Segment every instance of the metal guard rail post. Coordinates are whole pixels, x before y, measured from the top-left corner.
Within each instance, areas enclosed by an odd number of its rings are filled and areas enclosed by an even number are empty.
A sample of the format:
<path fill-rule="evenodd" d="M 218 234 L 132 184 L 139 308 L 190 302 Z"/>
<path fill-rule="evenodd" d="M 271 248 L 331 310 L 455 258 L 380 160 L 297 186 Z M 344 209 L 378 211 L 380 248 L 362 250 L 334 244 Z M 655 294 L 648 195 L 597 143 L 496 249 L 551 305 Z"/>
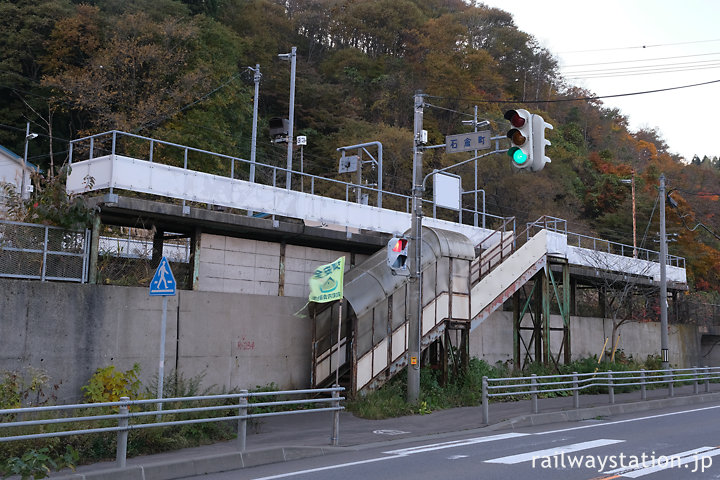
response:
<path fill-rule="evenodd" d="M 123 469 L 126 465 L 128 435 L 131 430 L 172 426 L 237 420 L 237 447 L 240 452 L 246 451 L 246 435 L 248 419 L 307 413 L 332 412 L 332 425 L 330 443 L 336 447 L 339 440 L 339 412 L 345 408 L 339 403 L 346 398 L 339 395 L 344 389 L 336 384 L 330 388 L 264 392 L 251 392 L 243 390 L 236 394 L 230 394 L 154 399 L 132 400 L 127 397 L 121 397 L 120 401 L 112 402 L 6 409 L 0 409 L 0 432 L 5 428 L 54 425 L 117 419 L 117 426 L 100 427 L 61 431 L 0 436 L 0 442 L 4 442 L 87 434 L 117 432 L 116 458 L 116 466 Z M 158 412 L 153 408 L 147 411 L 130 411 L 134 407 L 166 403 L 176 403 L 220 400 L 231 401 L 236 399 L 237 403 L 200 407 L 165 409 L 160 412 L 159 416 L 218 411 L 237 411 L 236 415 L 197 418 L 185 420 L 158 421 L 151 423 L 132 423 L 133 419 L 158 416 Z M 62 412 L 80 409 L 94 409 L 97 408 L 117 408 L 117 413 L 96 415 L 71 416 L 65 417 Z M 316 395 L 329 393 L 331 397 L 256 402 L 250 403 L 249 398 L 306 395 Z M 261 407 L 310 406 L 311 408 L 259 413 L 248 413 L 248 410 Z M 37 413 L 57 413 L 56 418 L 11 421 L 3 420 L 4 415 L 10 418 L 16 415 L 22 419 Z M 329 404 L 329 406 L 318 406 L 314 404 Z"/>
<path fill-rule="evenodd" d="M 623 371 L 608 371 L 580 374 L 576 373 L 540 376 L 534 374 L 528 377 L 489 378 L 485 376 L 482 379 L 482 420 L 484 424 L 489 424 L 489 399 L 497 397 L 530 396 L 531 413 L 539 413 L 537 395 L 552 393 L 572 393 L 574 409 L 580 408 L 579 392 L 594 387 L 607 387 L 609 404 L 615 404 L 615 389 L 623 387 L 639 387 L 642 401 L 647 400 L 647 386 L 666 384 L 668 389 L 668 397 L 674 397 L 674 386 L 676 382 L 690 382 L 693 386 L 693 394 L 699 394 L 699 381 L 705 384 L 704 393 L 710 393 L 710 380 L 720 380 L 720 367 L 711 367 L 706 366 L 678 369 Z"/>

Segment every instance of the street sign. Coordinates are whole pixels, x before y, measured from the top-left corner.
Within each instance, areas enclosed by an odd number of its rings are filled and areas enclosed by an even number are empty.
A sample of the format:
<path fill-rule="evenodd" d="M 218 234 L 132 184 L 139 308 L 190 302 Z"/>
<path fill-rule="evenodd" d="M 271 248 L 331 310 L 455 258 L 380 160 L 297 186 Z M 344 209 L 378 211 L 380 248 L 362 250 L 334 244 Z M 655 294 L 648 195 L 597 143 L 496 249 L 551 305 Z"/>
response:
<path fill-rule="evenodd" d="M 446 153 L 457 153 L 478 150 L 491 149 L 491 131 L 479 131 L 477 132 L 471 132 L 463 134 L 452 135 L 446 136 Z"/>
<path fill-rule="evenodd" d="M 433 200 L 435 205 L 441 207 L 459 211 L 461 208 L 461 176 L 445 173 L 436 173 L 433 177 L 434 186 L 433 189 Z"/>
<path fill-rule="evenodd" d="M 159 264 L 153 277 L 150 283 L 149 296 L 172 296 L 176 295 L 176 282 L 167 259 L 163 257 Z"/>
<path fill-rule="evenodd" d="M 351 155 L 347 156 L 343 155 L 339 161 L 339 168 L 338 173 L 349 173 L 356 172 L 358 168 L 358 155 Z"/>

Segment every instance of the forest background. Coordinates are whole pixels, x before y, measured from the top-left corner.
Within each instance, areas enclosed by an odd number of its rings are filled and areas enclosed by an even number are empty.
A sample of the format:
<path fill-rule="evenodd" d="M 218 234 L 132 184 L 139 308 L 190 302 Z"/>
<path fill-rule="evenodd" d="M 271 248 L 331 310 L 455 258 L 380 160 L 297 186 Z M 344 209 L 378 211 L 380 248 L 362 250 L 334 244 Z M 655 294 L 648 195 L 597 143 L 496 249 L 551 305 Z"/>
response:
<path fill-rule="evenodd" d="M 690 295 L 703 302 L 720 303 L 720 217 L 716 216 L 720 199 L 720 158 L 683 158 L 673 154 L 656 129 L 630 130 L 628 119 L 618 109 L 606 108 L 594 93 L 572 85 L 560 76 L 556 59 L 529 34 L 518 29 L 507 11 L 456 0 L 113 0 L 75 2 L 70 0 L 20 0 L 0 3 L 0 145 L 22 153 L 26 121 L 42 136 L 30 143 L 29 160 L 51 176 L 68 160 L 68 139 L 115 129 L 249 159 L 254 90 L 252 66 L 261 65 L 258 161 L 284 167 L 287 147 L 269 142 L 267 122 L 288 112 L 290 67 L 277 56 L 298 47 L 294 134 L 308 136 L 308 145 L 304 147 L 304 171 L 316 175 L 339 179 L 337 147 L 378 140 L 384 147 L 385 190 L 410 194 L 412 165 L 413 96 L 419 89 L 429 96 L 424 120 L 431 144 L 443 144 L 445 135 L 469 131 L 461 120 L 471 120 L 476 105 L 480 120 L 489 120 L 493 135 L 503 135 L 509 127 L 502 114 L 509 108 L 526 108 L 553 124 L 547 154 L 553 161 L 537 174 L 515 170 L 505 155 L 492 156 L 479 162 L 479 187 L 485 190 L 489 214 L 518 217 L 518 226 L 546 215 L 568 219 L 568 230 L 632 245 L 631 189 L 621 181 L 636 173 L 638 245 L 656 251 L 658 178 L 664 172 L 678 208 L 668 208 L 667 233 L 678 235 L 668 252 L 686 258 Z M 424 171 L 450 165 L 464 159 L 435 149 L 424 156 Z M 473 174 L 470 168 L 461 171 L 465 190 L 473 189 Z"/>

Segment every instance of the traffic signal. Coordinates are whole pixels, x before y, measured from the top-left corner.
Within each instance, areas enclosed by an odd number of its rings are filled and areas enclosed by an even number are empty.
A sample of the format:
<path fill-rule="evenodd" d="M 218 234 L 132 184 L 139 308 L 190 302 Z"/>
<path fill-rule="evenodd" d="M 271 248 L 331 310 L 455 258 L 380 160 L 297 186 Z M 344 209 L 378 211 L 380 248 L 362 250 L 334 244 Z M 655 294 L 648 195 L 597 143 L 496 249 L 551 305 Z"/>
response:
<path fill-rule="evenodd" d="M 409 275 L 408 260 L 408 240 L 404 238 L 393 237 L 387 244 L 387 263 L 394 275 Z"/>
<path fill-rule="evenodd" d="M 550 141 L 545 139 L 545 129 L 553 129 L 552 125 L 545 122 L 543 118 L 539 115 L 533 113 L 532 118 L 532 131 L 531 135 L 532 141 L 532 152 L 531 156 L 532 160 L 530 168 L 533 172 L 537 172 L 543 169 L 546 163 L 550 163 L 551 159 L 545 155 L 545 147 L 552 144 Z"/>
<path fill-rule="evenodd" d="M 512 165 L 519 169 L 525 169 L 530 167 L 533 162 L 533 137 L 532 139 L 533 127 L 532 116 L 527 110 L 521 109 L 507 111 L 503 117 L 511 123 L 512 127 L 507 133 L 507 137 L 511 140 L 511 146 L 507 153 L 510 157 L 512 161 Z"/>

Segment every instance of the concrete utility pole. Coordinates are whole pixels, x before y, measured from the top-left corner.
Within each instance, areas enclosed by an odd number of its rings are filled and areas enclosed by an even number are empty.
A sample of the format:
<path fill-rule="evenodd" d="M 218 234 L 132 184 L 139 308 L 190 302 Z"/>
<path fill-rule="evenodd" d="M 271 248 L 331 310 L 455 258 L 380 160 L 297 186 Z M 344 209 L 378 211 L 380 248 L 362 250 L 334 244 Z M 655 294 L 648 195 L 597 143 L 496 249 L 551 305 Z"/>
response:
<path fill-rule="evenodd" d="M 286 188 L 291 189 L 292 152 L 294 141 L 294 114 L 295 92 L 296 64 L 296 51 L 297 47 L 292 47 L 291 53 L 277 55 L 282 59 L 291 61 L 291 68 L 289 108 L 289 124 L 287 150 L 287 157 Z"/>
<path fill-rule="evenodd" d="M 665 177 L 662 173 L 659 178 L 660 228 L 660 304 L 661 326 L 661 349 L 662 369 L 669 369 L 668 331 L 667 292 L 666 262 L 667 264 L 667 248 L 665 208 L 666 197 L 665 188 Z"/>
<path fill-rule="evenodd" d="M 411 278 L 412 286 L 408 311 L 409 321 L 407 403 L 416 404 L 419 398 L 420 382 L 421 325 L 422 313 L 422 280 L 421 276 L 422 248 L 422 192 L 423 188 L 422 163 L 423 152 L 422 145 L 423 115 L 424 101 L 422 92 L 418 91 L 414 97 L 414 138 L 413 161 L 413 179 L 412 202 L 411 237 L 412 246 L 410 260 Z"/>
<path fill-rule="evenodd" d="M 254 78 L 255 90 L 253 110 L 252 136 L 251 141 L 251 152 L 250 159 L 251 163 L 250 168 L 249 181 L 254 183 L 255 177 L 256 151 L 258 110 L 259 94 L 259 84 L 262 76 L 260 72 L 260 65 L 256 64 L 254 69 L 250 67 L 247 68 L 254 72 Z"/>

